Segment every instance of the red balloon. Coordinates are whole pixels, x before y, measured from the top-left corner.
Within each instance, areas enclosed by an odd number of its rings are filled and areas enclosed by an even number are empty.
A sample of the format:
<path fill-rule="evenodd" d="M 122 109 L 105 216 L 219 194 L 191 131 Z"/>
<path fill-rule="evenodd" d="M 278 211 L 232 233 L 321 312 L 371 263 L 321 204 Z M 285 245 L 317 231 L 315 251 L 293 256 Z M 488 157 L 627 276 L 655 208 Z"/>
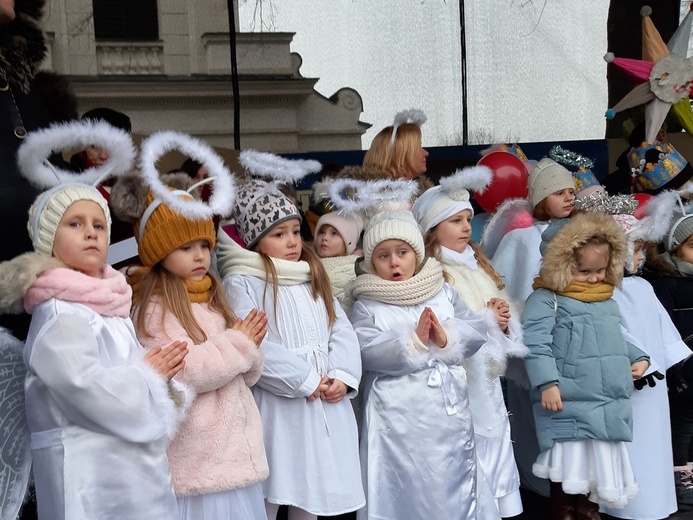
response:
<path fill-rule="evenodd" d="M 492 170 L 493 174 L 492 181 L 483 193 L 474 192 L 475 199 L 486 212 L 493 213 L 506 199 L 517 198 L 527 198 L 527 186 L 528 173 L 524 163 L 517 157 L 511 153 L 498 151 L 487 154 L 480 159 L 477 164 L 486 166 Z"/>
<path fill-rule="evenodd" d="M 636 193 L 632 196 L 638 201 L 638 206 L 634 213 L 634 216 L 639 219 L 642 219 L 645 215 L 645 207 L 648 202 L 653 198 L 652 195 L 647 194 L 643 193 Z"/>

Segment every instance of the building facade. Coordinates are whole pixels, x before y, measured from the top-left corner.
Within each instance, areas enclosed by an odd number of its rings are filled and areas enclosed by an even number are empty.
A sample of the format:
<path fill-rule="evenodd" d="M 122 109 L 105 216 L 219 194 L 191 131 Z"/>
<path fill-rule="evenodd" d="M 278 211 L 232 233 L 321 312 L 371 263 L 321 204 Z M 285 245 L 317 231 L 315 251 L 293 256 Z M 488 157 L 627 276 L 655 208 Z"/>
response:
<path fill-rule="evenodd" d="M 67 76 L 71 81 L 81 113 L 96 107 L 105 106 L 127 113 L 132 120 L 133 132 L 145 135 L 161 129 L 176 130 L 197 136 L 216 146 L 233 148 L 233 108 L 227 2 L 221 0 L 54 0 L 47 6 L 46 21 L 49 49 L 45 67 Z M 328 98 L 313 89 L 318 78 L 305 78 L 300 74 L 301 56 L 290 51 L 292 33 L 237 33 L 237 59 L 240 81 L 241 147 L 277 152 L 292 152 L 361 149 L 361 135 L 371 126 L 359 120 L 363 107 L 360 95 L 353 89 L 341 88 Z"/>

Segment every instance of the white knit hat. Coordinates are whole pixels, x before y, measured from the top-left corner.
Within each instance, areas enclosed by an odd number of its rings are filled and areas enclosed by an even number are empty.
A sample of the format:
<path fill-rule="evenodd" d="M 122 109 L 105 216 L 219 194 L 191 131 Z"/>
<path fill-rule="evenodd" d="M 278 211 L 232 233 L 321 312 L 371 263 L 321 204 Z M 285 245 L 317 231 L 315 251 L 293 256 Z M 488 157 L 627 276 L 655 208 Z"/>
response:
<path fill-rule="evenodd" d="M 452 175 L 440 179 L 440 185 L 430 188 L 419 197 L 414 204 L 412 211 L 424 234 L 443 221 L 464 210 L 469 210 L 473 217 L 474 211 L 470 201 L 470 190 L 482 193 L 492 181 L 493 173 L 488 167 L 481 165 L 456 170 Z"/>
<path fill-rule="evenodd" d="M 377 245 L 383 241 L 392 239 L 401 240 L 409 244 L 415 251 L 418 266 L 424 261 L 425 255 L 424 240 L 420 229 L 412 213 L 404 210 L 394 210 L 380 213 L 373 217 L 369 222 L 363 236 L 364 266 L 372 266 L 372 254 Z"/>
<path fill-rule="evenodd" d="M 440 223 L 463 210 L 469 210 L 474 216 L 474 211 L 470 201 L 470 197 L 469 192 L 465 190 L 463 195 L 457 193 L 458 199 L 453 199 L 440 185 L 427 189 L 416 201 L 412 209 L 413 214 L 420 226 L 423 233 L 425 234 Z"/>
<path fill-rule="evenodd" d="M 335 228 L 342 238 L 346 248 L 346 254 L 351 255 L 356 248 L 360 236 L 363 229 L 363 222 L 360 216 L 355 213 L 340 214 L 336 212 L 331 212 L 321 216 L 316 225 L 314 235 L 316 239 L 321 228 L 325 225 L 329 225 Z"/>
<path fill-rule="evenodd" d="M 107 224 L 107 235 L 110 239 L 111 219 L 107 201 L 95 187 L 84 184 L 63 184 L 55 187 L 41 194 L 32 205 L 29 210 L 28 232 L 36 252 L 49 256 L 53 255 L 53 244 L 58 227 L 63 215 L 72 204 L 81 200 L 91 201 L 97 203 L 103 211 Z"/>
<path fill-rule="evenodd" d="M 528 180 L 528 198 L 533 208 L 551 194 L 564 189 L 575 189 L 575 184 L 571 172 L 561 165 L 549 158 L 542 158 L 530 174 Z"/>

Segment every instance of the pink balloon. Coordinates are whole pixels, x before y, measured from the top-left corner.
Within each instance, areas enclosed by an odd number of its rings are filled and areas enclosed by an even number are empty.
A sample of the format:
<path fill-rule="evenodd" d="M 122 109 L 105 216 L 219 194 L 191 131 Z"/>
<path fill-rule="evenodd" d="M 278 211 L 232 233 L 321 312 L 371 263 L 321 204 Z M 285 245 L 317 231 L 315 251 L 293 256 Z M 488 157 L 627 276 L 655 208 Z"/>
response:
<path fill-rule="evenodd" d="M 481 158 L 477 164 L 486 166 L 492 170 L 493 174 L 492 182 L 483 193 L 474 192 L 475 199 L 485 211 L 492 213 L 508 198 L 527 198 L 527 185 L 528 173 L 524 163 L 516 156 L 507 152 L 498 151 L 490 153 Z"/>

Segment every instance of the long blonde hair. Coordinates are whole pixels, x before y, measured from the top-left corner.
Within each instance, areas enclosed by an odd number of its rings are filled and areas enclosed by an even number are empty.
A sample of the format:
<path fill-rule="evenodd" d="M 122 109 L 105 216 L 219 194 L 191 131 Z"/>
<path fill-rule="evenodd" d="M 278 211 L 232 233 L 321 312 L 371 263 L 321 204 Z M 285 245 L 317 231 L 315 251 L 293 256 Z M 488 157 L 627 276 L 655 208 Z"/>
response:
<path fill-rule="evenodd" d="M 467 247 L 471 247 L 478 264 L 497 286 L 498 290 L 503 290 L 505 286 L 502 278 L 496 271 L 488 258 L 483 252 L 476 242 L 470 240 Z M 437 237 L 436 230 L 437 226 L 433 226 L 426 234 L 424 238 L 425 252 L 427 256 L 434 257 L 441 262 L 441 249 Z"/>
<path fill-rule="evenodd" d="M 329 278 L 317 254 L 313 249 L 302 242 L 302 250 L 299 261 L 306 261 L 310 267 L 311 278 L 310 282 L 311 286 L 312 297 L 316 300 L 320 297 L 323 299 L 328 317 L 329 326 L 332 327 L 337 319 L 332 288 Z M 267 276 L 265 278 L 265 288 L 263 294 L 263 303 L 265 300 L 268 287 L 272 283 L 274 307 L 274 314 L 277 315 L 278 278 L 278 274 L 274 263 L 271 257 L 259 250 L 259 243 L 253 248 L 260 256 Z"/>
<path fill-rule="evenodd" d="M 135 273 L 134 277 L 139 279 L 134 309 L 137 315 L 135 324 L 138 333 L 149 339 L 154 335 L 146 328 L 145 317 L 154 296 L 160 296 L 162 309 L 161 329 L 164 325 L 164 318 L 168 313 L 172 313 L 192 340 L 197 344 L 204 342 L 209 338 L 193 315 L 191 302 L 183 279 L 169 272 L 163 266 L 161 261 L 151 268 L 142 268 Z M 211 280 L 211 297 L 208 306 L 223 317 L 227 328 L 232 328 L 236 322 L 236 318 L 227 300 L 221 283 L 213 273 L 208 273 Z"/>
<path fill-rule="evenodd" d="M 369 149 L 364 156 L 363 166 L 375 166 L 383 171 L 393 178 L 416 178 L 420 174 L 416 170 L 414 162 L 421 148 L 421 128 L 415 124 L 408 123 L 398 126 L 395 142 L 391 145 L 393 126 L 389 126 L 380 131 L 373 140 Z"/>

